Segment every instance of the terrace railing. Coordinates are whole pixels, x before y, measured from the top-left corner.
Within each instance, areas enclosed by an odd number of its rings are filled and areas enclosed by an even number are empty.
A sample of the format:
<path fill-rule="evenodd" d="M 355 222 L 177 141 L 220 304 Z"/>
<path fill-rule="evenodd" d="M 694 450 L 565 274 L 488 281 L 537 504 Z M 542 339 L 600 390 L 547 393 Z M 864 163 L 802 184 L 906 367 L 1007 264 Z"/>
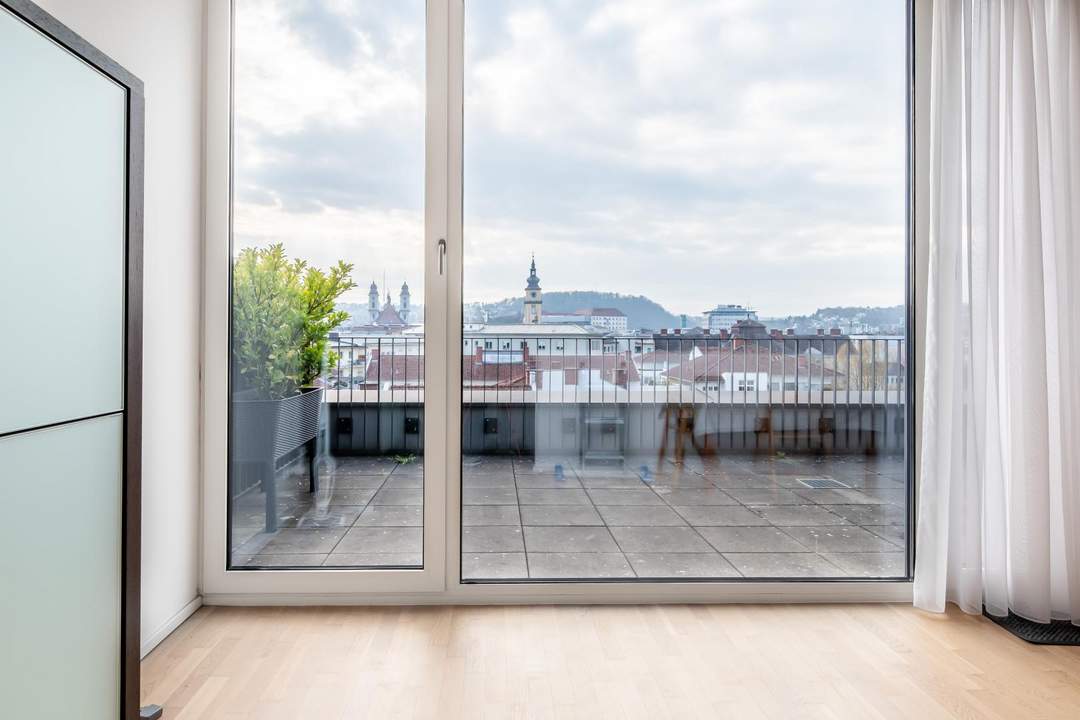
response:
<path fill-rule="evenodd" d="M 900 450 L 904 445 L 908 381 L 905 339 L 901 336 L 839 335 L 778 335 L 749 338 L 714 335 L 595 336 L 465 334 L 462 349 L 462 403 L 465 440 L 474 435 L 475 447 L 489 451 L 530 451 L 536 443 L 583 444 L 582 429 L 571 432 L 572 423 L 594 416 L 603 430 L 615 419 L 631 428 L 624 442 L 649 449 L 663 434 L 664 408 L 678 407 L 694 420 L 705 443 L 753 449 L 767 447 Z M 363 452 L 373 448 L 419 449 L 424 389 L 424 340 L 422 336 L 359 336 L 340 334 L 331 339 L 336 361 L 327 378 L 326 400 L 332 409 L 340 450 Z"/>

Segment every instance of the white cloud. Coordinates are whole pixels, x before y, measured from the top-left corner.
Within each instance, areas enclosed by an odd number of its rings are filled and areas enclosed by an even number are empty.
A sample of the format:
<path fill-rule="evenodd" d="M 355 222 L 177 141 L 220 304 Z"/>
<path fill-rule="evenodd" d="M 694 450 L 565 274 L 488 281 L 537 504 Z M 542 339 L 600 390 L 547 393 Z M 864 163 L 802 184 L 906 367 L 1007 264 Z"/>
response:
<path fill-rule="evenodd" d="M 495 299 L 521 293 L 529 253 L 535 250 L 546 289 L 597 289 L 646 294 L 677 312 L 695 313 L 718 302 L 748 302 L 777 315 L 845 304 L 897 304 L 904 298 L 904 1 L 822 0 L 813 4 L 759 0 L 523 0 L 512 2 L 470 2 L 466 15 L 466 299 Z M 237 155 L 248 179 L 254 169 L 292 167 L 305 158 L 289 143 L 267 143 L 265 133 L 280 139 L 314 124 L 330 129 L 393 128 L 423 115 L 423 12 L 374 25 L 355 0 L 326 2 L 354 39 L 355 53 L 333 59 L 289 24 L 286 1 L 245 2 L 238 16 Z M 422 225 L 420 214 L 368 194 L 348 208 L 349 192 L 325 198 L 320 212 L 289 212 L 285 184 L 263 188 L 273 203 L 237 205 L 237 231 L 245 243 L 286 239 L 291 251 L 324 264 L 342 257 L 357 264 L 359 279 L 419 278 Z M 387 163 L 403 153 L 391 146 L 373 154 Z M 419 143 L 412 135 L 385 133 L 369 137 Z"/>
<path fill-rule="evenodd" d="M 310 120 L 328 124 L 353 125 L 380 120 L 391 121 L 395 113 L 422 112 L 424 105 L 423 78 L 413 71 L 417 57 L 423 58 L 423 28 L 398 28 L 391 38 L 395 54 L 377 56 L 367 30 L 361 26 L 349 26 L 346 14 L 340 20 L 355 37 L 358 51 L 350 63 L 344 65 L 330 61 L 290 26 L 286 12 L 289 0 L 264 1 L 246 2 L 236 12 L 235 108 L 239 127 L 250 125 L 275 133 L 300 130 Z M 355 7 L 355 3 L 336 2 L 346 13 Z"/>

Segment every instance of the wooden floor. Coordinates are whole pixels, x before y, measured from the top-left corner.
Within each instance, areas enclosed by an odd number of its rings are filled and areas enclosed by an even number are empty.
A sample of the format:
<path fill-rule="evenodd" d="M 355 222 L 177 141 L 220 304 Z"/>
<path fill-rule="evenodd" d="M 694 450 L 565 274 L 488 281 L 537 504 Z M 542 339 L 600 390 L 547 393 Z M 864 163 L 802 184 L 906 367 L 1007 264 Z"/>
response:
<path fill-rule="evenodd" d="M 439 718 L 650 718 L 860 718 L 928 719 L 933 718 L 1080 718 L 1080 648 L 1037 647 L 1017 640 L 984 619 L 953 612 L 939 617 L 901 606 L 574 606 L 383 608 L 203 608 L 143 662 L 143 701 L 164 704 L 166 720 L 231 719 Z"/>

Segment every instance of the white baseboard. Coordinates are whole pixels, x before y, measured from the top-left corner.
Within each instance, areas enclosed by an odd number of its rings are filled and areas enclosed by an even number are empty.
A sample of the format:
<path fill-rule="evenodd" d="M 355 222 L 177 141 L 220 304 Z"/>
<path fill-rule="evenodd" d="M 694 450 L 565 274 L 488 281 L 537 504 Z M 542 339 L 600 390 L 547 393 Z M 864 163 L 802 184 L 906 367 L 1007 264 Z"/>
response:
<path fill-rule="evenodd" d="M 202 596 L 198 596 L 190 602 L 142 641 L 140 658 L 144 658 L 202 606 L 203 600 Z"/>
<path fill-rule="evenodd" d="M 913 588 L 909 582 L 833 583 L 775 583 L 703 584 L 694 588 L 681 587 L 657 589 L 630 585 L 592 588 L 586 593 L 555 586 L 532 587 L 507 585 L 465 586 L 452 592 L 432 593 L 205 593 L 203 603 L 209 606 L 227 606 L 428 605 L 599 604 L 720 604 L 898 603 L 911 604 Z M 669 589 L 677 592 L 662 592 Z"/>

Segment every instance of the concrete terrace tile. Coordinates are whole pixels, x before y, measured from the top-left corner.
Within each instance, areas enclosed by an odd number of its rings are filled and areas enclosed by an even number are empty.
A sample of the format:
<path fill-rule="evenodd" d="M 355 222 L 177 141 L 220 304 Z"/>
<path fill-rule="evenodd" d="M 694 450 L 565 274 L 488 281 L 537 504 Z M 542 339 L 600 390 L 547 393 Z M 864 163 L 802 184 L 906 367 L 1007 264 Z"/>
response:
<path fill-rule="evenodd" d="M 367 488 L 365 489 L 334 489 L 328 493 L 328 501 L 330 505 L 337 505 L 360 506 L 366 505 L 375 495 L 377 491 L 373 488 Z M 320 490 L 320 497 L 322 497 L 322 491 Z"/>
<path fill-rule="evenodd" d="M 323 566 L 349 567 L 419 567 L 423 565 L 422 552 L 412 552 L 364 553 L 345 553 L 335 552 L 326 557 Z"/>
<path fill-rule="evenodd" d="M 638 577 L 663 579 L 672 578 L 712 578 L 739 577 L 738 571 L 718 553 L 627 553 L 626 556 Z"/>
<path fill-rule="evenodd" d="M 576 476 L 570 475 L 560 477 L 541 475 L 519 475 L 515 478 L 518 489 L 579 489 L 582 487 Z"/>
<path fill-rule="evenodd" d="M 646 485 L 657 487 L 668 487 L 674 490 L 679 489 L 715 489 L 715 485 L 713 480 L 702 475 L 685 473 L 680 476 L 653 476 L 642 478 Z"/>
<path fill-rule="evenodd" d="M 781 487 L 777 481 L 771 478 L 752 475 L 735 475 L 718 474 L 707 476 L 712 482 L 715 487 L 722 489 L 731 488 L 754 489 L 772 489 Z"/>
<path fill-rule="evenodd" d="M 893 505 L 880 505 L 858 504 L 856 505 L 825 505 L 821 506 L 836 515 L 840 516 L 857 525 L 880 525 L 907 524 L 907 512 L 906 508 Z"/>
<path fill-rule="evenodd" d="M 387 479 L 383 489 L 422 489 L 424 485 L 423 476 L 419 475 L 413 476 L 399 476 L 396 472 Z"/>
<path fill-rule="evenodd" d="M 380 554 L 385 553 L 422 553 L 422 527 L 353 527 L 341 539 L 334 551 L 340 553 Z"/>
<path fill-rule="evenodd" d="M 292 527 L 308 529 L 319 528 L 347 527 L 352 525 L 357 519 L 361 513 L 361 507 L 349 506 L 323 506 L 309 509 L 301 515 L 279 520 L 279 527 Z"/>
<path fill-rule="evenodd" d="M 589 500 L 584 491 L 580 489 L 518 489 L 518 495 L 521 505 L 563 505 L 588 504 Z"/>
<path fill-rule="evenodd" d="M 325 464 L 319 471 L 324 472 L 330 472 L 340 474 L 365 475 L 388 475 L 397 467 L 397 463 L 391 458 L 387 457 L 339 457 Z"/>
<path fill-rule="evenodd" d="M 826 473 L 822 470 L 829 466 L 823 463 L 795 458 L 785 458 L 781 459 L 763 459 L 755 461 L 751 467 L 754 474 L 769 476 L 819 476 Z"/>
<path fill-rule="evenodd" d="M 837 505 L 842 504 L 884 504 L 884 501 L 869 495 L 864 490 L 848 489 L 811 489 L 803 488 L 794 491 L 801 497 L 810 502 L 817 504 Z"/>
<path fill-rule="evenodd" d="M 673 509 L 677 512 L 693 526 L 762 526 L 770 524 L 755 512 L 740 505 L 724 505 L 722 506 L 673 506 Z"/>
<path fill-rule="evenodd" d="M 461 464 L 463 474 L 484 475 L 490 475 L 513 474 L 515 471 L 514 463 L 505 461 L 495 462 L 498 459 L 491 456 L 490 461 L 477 463 L 470 462 L 467 460 Z"/>
<path fill-rule="evenodd" d="M 604 524 L 599 514 L 592 505 L 521 505 L 521 521 L 523 525 L 542 526 L 600 526 Z"/>
<path fill-rule="evenodd" d="M 755 506 L 754 511 L 770 524 L 777 526 L 810 526 L 849 525 L 849 521 L 842 517 L 829 511 L 829 506 L 805 505 L 774 505 L 770 506 Z"/>
<path fill-rule="evenodd" d="M 775 527 L 700 527 L 696 530 L 704 537 L 713 548 L 722 553 L 785 552 L 807 552 L 807 548 L 789 535 Z"/>
<path fill-rule="evenodd" d="M 879 488 L 897 490 L 906 490 L 907 484 L 906 479 L 893 479 L 874 474 L 869 474 L 860 478 L 843 480 L 851 486 L 856 489 Z"/>
<path fill-rule="evenodd" d="M 746 578 L 799 578 L 814 577 L 827 578 L 844 577 L 845 573 L 821 556 L 813 553 L 723 553 L 724 557 Z"/>
<path fill-rule="evenodd" d="M 587 491 L 593 503 L 597 505 L 660 505 L 664 503 L 657 494 L 647 487 L 640 489 L 591 489 Z"/>
<path fill-rule="evenodd" d="M 582 475 L 581 482 L 586 489 L 643 489 L 647 487 L 638 475 L 625 474 L 627 475 L 604 475 L 598 476 Z"/>
<path fill-rule="evenodd" d="M 521 526 L 467 526 L 462 529 L 462 551 L 470 553 L 505 552 L 524 552 Z"/>
<path fill-rule="evenodd" d="M 236 555 L 317 553 L 322 554 L 330 553 L 346 533 L 346 528 L 327 529 L 283 529 L 273 533 L 260 533 L 237 549 Z"/>
<path fill-rule="evenodd" d="M 544 475 L 554 473 L 557 468 L 561 468 L 562 472 L 568 475 L 579 471 L 577 458 L 561 458 L 544 457 L 533 460 L 517 460 L 512 464 L 515 474 L 535 474 Z"/>
<path fill-rule="evenodd" d="M 697 531 L 688 527 L 609 527 L 611 532 L 622 551 L 627 553 L 632 552 L 709 552 L 713 550 Z"/>
<path fill-rule="evenodd" d="M 525 552 L 514 553 L 465 553 L 462 557 L 462 578 L 469 580 L 527 579 L 528 575 Z"/>
<path fill-rule="evenodd" d="M 879 552 L 894 551 L 898 549 L 895 545 L 857 526 L 831 526 L 827 527 L 789 527 L 784 530 L 808 549 L 817 552 L 826 553 L 841 552 Z"/>
<path fill-rule="evenodd" d="M 531 553 L 537 552 L 572 553 L 586 552 L 590 553 L 611 552 L 620 552 L 607 527 L 578 527 L 524 526 L 526 550 Z"/>
<path fill-rule="evenodd" d="M 803 505 L 808 504 L 806 499 L 788 490 L 778 489 L 730 489 L 725 491 L 739 502 L 748 505 Z"/>
<path fill-rule="evenodd" d="M 530 579 L 576 579 L 631 578 L 636 575 L 622 553 L 546 553 L 528 552 L 529 574 Z"/>
<path fill-rule="evenodd" d="M 235 554 L 236 550 L 261 532 L 261 526 L 257 528 L 238 528 L 233 526 L 231 536 L 231 549 Z"/>
<path fill-rule="evenodd" d="M 659 505 L 618 505 L 614 506 L 596 506 L 606 525 L 637 526 L 683 526 L 687 524 L 683 518 L 667 506 Z"/>
<path fill-rule="evenodd" d="M 712 505 L 716 506 L 729 505 L 738 505 L 738 501 L 728 492 L 714 488 L 688 489 L 674 488 L 670 486 L 656 486 L 654 489 L 659 496 L 670 505 L 687 506 L 701 506 Z"/>
<path fill-rule="evenodd" d="M 893 578 L 906 576 L 906 558 L 904 552 L 892 552 L 870 553 L 852 552 L 854 553 L 827 553 L 822 555 L 828 560 L 849 575 L 856 577 L 872 577 Z"/>
<path fill-rule="evenodd" d="M 518 501 L 516 487 L 472 488 L 467 487 L 463 489 L 463 504 L 468 505 L 517 505 Z"/>
<path fill-rule="evenodd" d="M 388 489 L 384 488 L 375 495 L 372 500 L 372 504 L 377 505 L 423 505 L 423 490 L 419 489 Z"/>
<path fill-rule="evenodd" d="M 876 499 L 882 502 L 903 506 L 907 504 L 908 496 L 907 488 L 901 487 L 869 487 L 862 490 L 865 495 Z"/>
<path fill-rule="evenodd" d="M 906 538 L 907 530 L 906 525 L 890 525 L 886 526 L 864 526 L 864 529 L 892 543 L 901 549 L 906 546 Z"/>
<path fill-rule="evenodd" d="M 389 477 L 385 475 L 357 475 L 335 474 L 324 472 L 320 475 L 319 482 L 320 489 L 340 490 L 361 489 L 376 489 L 382 486 Z"/>
<path fill-rule="evenodd" d="M 367 507 L 357 520 L 355 526 L 423 526 L 423 506 L 382 506 L 372 505 Z"/>
<path fill-rule="evenodd" d="M 482 476 L 472 475 L 467 475 L 463 476 L 462 484 L 464 488 L 516 488 L 515 480 L 513 474 L 507 475 L 486 475 Z"/>
<path fill-rule="evenodd" d="M 521 520 L 517 505 L 493 505 L 489 506 L 475 505 L 462 507 L 462 522 L 463 526 L 482 525 L 521 525 Z"/>
<path fill-rule="evenodd" d="M 300 567 L 320 566 L 327 555 L 316 553 L 303 553 L 301 554 L 281 554 L 243 555 L 239 556 L 233 555 L 233 567 L 261 567 L 265 568 Z"/>

